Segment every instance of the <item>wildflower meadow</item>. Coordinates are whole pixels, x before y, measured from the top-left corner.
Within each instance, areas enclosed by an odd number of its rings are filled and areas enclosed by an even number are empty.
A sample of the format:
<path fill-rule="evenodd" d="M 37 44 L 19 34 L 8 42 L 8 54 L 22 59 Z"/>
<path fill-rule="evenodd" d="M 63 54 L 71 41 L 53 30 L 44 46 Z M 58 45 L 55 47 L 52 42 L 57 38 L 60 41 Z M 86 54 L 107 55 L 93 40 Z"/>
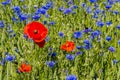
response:
<path fill-rule="evenodd" d="M 120 0 L 0 0 L 0 80 L 120 80 Z"/>

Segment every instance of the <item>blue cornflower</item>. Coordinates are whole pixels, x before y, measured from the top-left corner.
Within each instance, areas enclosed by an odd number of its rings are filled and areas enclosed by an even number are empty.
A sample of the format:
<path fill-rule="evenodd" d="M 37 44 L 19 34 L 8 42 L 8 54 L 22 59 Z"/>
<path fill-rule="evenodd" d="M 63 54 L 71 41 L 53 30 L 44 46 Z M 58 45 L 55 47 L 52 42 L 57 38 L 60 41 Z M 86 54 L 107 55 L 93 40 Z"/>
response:
<path fill-rule="evenodd" d="M 120 26 L 119 24 L 116 28 L 120 30 Z"/>
<path fill-rule="evenodd" d="M 64 7 L 63 6 L 59 8 L 59 11 L 64 11 Z"/>
<path fill-rule="evenodd" d="M 38 14 L 36 15 L 41 14 L 45 15 L 47 11 L 47 10 L 43 8 L 40 8 L 36 10 L 35 14 Z"/>
<path fill-rule="evenodd" d="M 8 3 L 9 5 L 9 3 L 5 1 L 6 2 L 2 2 L 2 5 L 6 6 Z"/>
<path fill-rule="evenodd" d="M 74 75 L 68 75 L 67 77 L 66 75 L 66 80 L 77 80 L 77 77 Z"/>
<path fill-rule="evenodd" d="M 112 5 L 107 5 L 105 6 L 107 10 L 108 9 L 112 8 Z"/>
<path fill-rule="evenodd" d="M 72 4 L 74 3 L 72 2 L 74 1 L 70 0 L 67 2 L 68 7 L 69 6 Z"/>
<path fill-rule="evenodd" d="M 34 5 L 34 8 L 37 9 L 38 7 L 38 5 Z"/>
<path fill-rule="evenodd" d="M 96 14 L 98 14 L 102 11 L 100 9 L 96 9 L 94 12 Z"/>
<path fill-rule="evenodd" d="M 32 16 L 33 21 L 34 20 L 36 20 L 40 19 L 41 16 L 39 15 L 36 15 Z"/>
<path fill-rule="evenodd" d="M 45 15 L 46 14 L 46 10 L 42 8 L 41 7 L 40 12 L 41 14 Z"/>
<path fill-rule="evenodd" d="M 79 38 L 83 37 L 82 36 L 82 32 L 78 31 L 76 31 L 75 33 L 74 31 L 73 37 L 78 39 Z"/>
<path fill-rule="evenodd" d="M 13 33 L 13 37 L 17 36 L 16 35 L 16 33 Z"/>
<path fill-rule="evenodd" d="M 56 57 L 57 53 L 55 52 L 54 51 L 51 55 L 51 57 Z"/>
<path fill-rule="evenodd" d="M 110 41 L 111 39 L 110 35 L 109 37 L 108 35 L 106 38 L 107 41 Z"/>
<path fill-rule="evenodd" d="M 120 0 L 116 0 L 119 2 L 120 2 Z"/>
<path fill-rule="evenodd" d="M 75 56 L 76 55 L 68 54 L 67 53 L 66 58 L 69 60 L 74 60 Z"/>
<path fill-rule="evenodd" d="M 97 0 L 88 0 L 92 3 L 98 2 L 97 1 Z"/>
<path fill-rule="evenodd" d="M 76 47 L 78 50 L 83 48 L 83 46 L 76 46 Z"/>
<path fill-rule="evenodd" d="M 79 7 L 76 5 L 74 5 L 70 8 L 73 9 L 77 9 Z"/>
<path fill-rule="evenodd" d="M 118 13 L 119 15 L 119 11 L 113 11 L 113 14 L 117 15 Z"/>
<path fill-rule="evenodd" d="M 72 9 L 70 8 L 64 9 L 64 13 L 63 11 L 64 14 L 68 14 L 72 12 Z"/>
<path fill-rule="evenodd" d="M 84 53 L 82 52 L 76 52 L 75 56 L 76 54 L 76 56 L 81 55 Z"/>
<path fill-rule="evenodd" d="M 117 1 L 115 0 L 108 0 L 108 4 L 111 5 L 115 4 Z"/>
<path fill-rule="evenodd" d="M 40 7 L 46 10 L 50 9 L 49 8 L 45 6 Z"/>
<path fill-rule="evenodd" d="M 25 5 L 23 5 L 22 8 L 26 9 L 29 8 Z"/>
<path fill-rule="evenodd" d="M 12 55 L 9 55 L 9 54 L 5 56 L 5 60 L 8 61 L 12 62 L 13 61 L 14 61 L 16 57 Z"/>
<path fill-rule="evenodd" d="M 37 15 L 41 14 L 40 10 L 41 12 L 41 8 L 38 8 L 35 12 L 36 16 Z"/>
<path fill-rule="evenodd" d="M 58 34 L 60 37 L 64 37 L 64 33 L 63 32 L 59 32 Z"/>
<path fill-rule="evenodd" d="M 8 32 L 9 34 L 14 32 L 12 29 L 10 30 L 8 30 Z"/>
<path fill-rule="evenodd" d="M 48 23 L 51 25 L 54 25 L 55 23 L 56 22 L 52 21 Z"/>
<path fill-rule="evenodd" d="M 82 3 L 81 5 L 82 7 L 86 7 L 86 3 Z"/>
<path fill-rule="evenodd" d="M 51 52 L 47 54 L 49 55 L 47 56 L 56 57 L 57 53 L 55 52 Z"/>
<path fill-rule="evenodd" d="M 97 21 L 96 24 L 97 26 L 102 27 L 104 26 L 104 23 L 101 21 Z"/>
<path fill-rule="evenodd" d="M 4 28 L 4 22 L 2 21 L 0 21 L 0 28 Z"/>
<path fill-rule="evenodd" d="M 56 57 L 57 53 L 56 55 L 56 52 L 54 52 L 52 53 L 51 51 L 48 55 L 48 56 L 55 57 Z"/>
<path fill-rule="evenodd" d="M 86 39 L 83 41 L 85 44 L 90 44 L 90 41 Z"/>
<path fill-rule="evenodd" d="M 52 7 L 53 5 L 53 3 L 51 2 L 47 2 L 46 6 L 48 9 Z"/>
<path fill-rule="evenodd" d="M 7 5 L 11 3 L 13 1 L 11 0 L 7 0 L 3 2 L 2 1 L 2 5 L 6 6 Z"/>
<path fill-rule="evenodd" d="M 90 41 L 88 40 L 84 40 L 84 42 L 83 40 L 84 44 L 83 48 L 88 50 L 92 48 L 92 45 Z"/>
<path fill-rule="evenodd" d="M 47 64 L 45 65 L 47 65 L 51 68 L 53 68 L 55 64 L 55 62 L 53 61 L 49 61 L 45 63 Z"/>
<path fill-rule="evenodd" d="M 92 8 L 91 7 L 87 7 L 86 10 L 87 13 L 91 13 L 92 12 Z"/>
<path fill-rule="evenodd" d="M 17 22 L 18 19 L 14 17 L 12 17 L 12 21 L 15 22 Z"/>
<path fill-rule="evenodd" d="M 53 49 L 54 48 L 50 47 L 49 50 L 52 51 Z"/>
<path fill-rule="evenodd" d="M 108 26 L 110 26 L 112 23 L 112 21 L 107 21 L 106 24 Z"/>
<path fill-rule="evenodd" d="M 98 30 L 94 31 L 91 33 L 91 38 L 94 39 L 94 38 L 99 36 L 99 35 L 102 33 Z"/>
<path fill-rule="evenodd" d="M 84 44 L 83 48 L 87 50 L 91 49 L 92 48 L 92 44 L 91 43 L 89 44 Z"/>
<path fill-rule="evenodd" d="M 115 52 L 115 48 L 111 46 L 107 49 L 111 52 Z"/>
<path fill-rule="evenodd" d="M 113 64 L 119 63 L 117 62 L 119 61 L 115 59 L 111 61 L 113 62 Z"/>
<path fill-rule="evenodd" d="M 24 14 L 20 14 L 19 17 L 21 22 L 22 21 L 27 20 L 28 19 L 28 15 Z"/>
<path fill-rule="evenodd" d="M 82 30 L 82 32 L 86 33 L 86 34 L 92 31 L 92 30 L 93 29 L 90 28 Z"/>
<path fill-rule="evenodd" d="M 13 8 L 14 12 L 18 14 L 18 16 L 21 12 L 21 10 L 20 6 L 14 6 Z"/>
<path fill-rule="evenodd" d="M 94 13 L 92 17 L 94 18 L 98 18 L 98 14 Z"/>
<path fill-rule="evenodd" d="M 23 36 L 26 40 L 28 37 L 28 35 L 24 34 Z"/>

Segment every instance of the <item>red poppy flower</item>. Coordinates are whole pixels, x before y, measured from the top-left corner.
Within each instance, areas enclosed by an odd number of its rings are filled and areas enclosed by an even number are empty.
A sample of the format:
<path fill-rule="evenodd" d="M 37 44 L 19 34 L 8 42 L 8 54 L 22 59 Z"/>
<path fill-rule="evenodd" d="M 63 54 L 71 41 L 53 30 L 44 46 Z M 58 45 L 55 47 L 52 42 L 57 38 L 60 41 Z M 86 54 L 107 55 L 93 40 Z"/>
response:
<path fill-rule="evenodd" d="M 20 68 L 18 68 L 18 72 L 30 72 L 31 70 L 31 66 L 29 64 L 23 63 L 22 63 Z"/>
<path fill-rule="evenodd" d="M 59 47 L 63 50 L 67 50 L 65 51 L 69 52 L 75 49 L 75 47 L 74 42 L 70 41 L 66 41 L 66 43 L 61 45 L 61 47 Z"/>
<path fill-rule="evenodd" d="M 44 25 L 39 22 L 34 21 L 29 23 L 25 26 L 24 30 L 24 34 L 25 34 L 29 37 L 27 38 L 32 38 L 34 42 L 38 42 L 37 43 L 44 41 L 42 40 L 45 40 L 46 36 L 47 36 L 48 30 Z"/>

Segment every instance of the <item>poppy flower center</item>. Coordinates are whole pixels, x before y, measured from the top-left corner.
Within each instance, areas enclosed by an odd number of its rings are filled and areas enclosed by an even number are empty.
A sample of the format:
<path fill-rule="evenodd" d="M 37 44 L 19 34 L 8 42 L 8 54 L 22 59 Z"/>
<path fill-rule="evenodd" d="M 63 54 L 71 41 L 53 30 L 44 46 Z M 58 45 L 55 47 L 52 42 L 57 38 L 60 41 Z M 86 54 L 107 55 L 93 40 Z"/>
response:
<path fill-rule="evenodd" d="M 69 47 L 69 44 L 66 44 L 67 47 Z"/>
<path fill-rule="evenodd" d="M 34 34 L 38 34 L 38 30 L 34 30 Z"/>

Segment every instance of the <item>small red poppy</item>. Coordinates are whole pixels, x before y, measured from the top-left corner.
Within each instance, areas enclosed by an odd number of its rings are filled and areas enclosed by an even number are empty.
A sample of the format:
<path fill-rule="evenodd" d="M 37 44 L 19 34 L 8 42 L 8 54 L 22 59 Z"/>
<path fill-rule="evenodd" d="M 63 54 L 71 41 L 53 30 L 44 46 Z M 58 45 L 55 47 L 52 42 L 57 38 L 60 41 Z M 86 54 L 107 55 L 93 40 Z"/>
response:
<path fill-rule="evenodd" d="M 69 52 L 75 49 L 75 45 L 74 42 L 70 41 L 66 41 L 66 43 L 61 45 L 60 49 L 61 47 L 61 50 L 65 50 L 65 51 Z"/>
<path fill-rule="evenodd" d="M 22 63 L 20 68 L 18 68 L 18 72 L 30 72 L 31 70 L 31 66 L 29 64 L 23 63 Z"/>
<path fill-rule="evenodd" d="M 29 23 L 25 26 L 24 30 L 24 34 L 25 34 L 29 37 L 27 38 L 31 38 L 35 41 L 33 42 L 40 42 L 44 40 L 45 40 L 46 36 L 47 36 L 48 30 L 42 23 L 35 21 Z"/>

